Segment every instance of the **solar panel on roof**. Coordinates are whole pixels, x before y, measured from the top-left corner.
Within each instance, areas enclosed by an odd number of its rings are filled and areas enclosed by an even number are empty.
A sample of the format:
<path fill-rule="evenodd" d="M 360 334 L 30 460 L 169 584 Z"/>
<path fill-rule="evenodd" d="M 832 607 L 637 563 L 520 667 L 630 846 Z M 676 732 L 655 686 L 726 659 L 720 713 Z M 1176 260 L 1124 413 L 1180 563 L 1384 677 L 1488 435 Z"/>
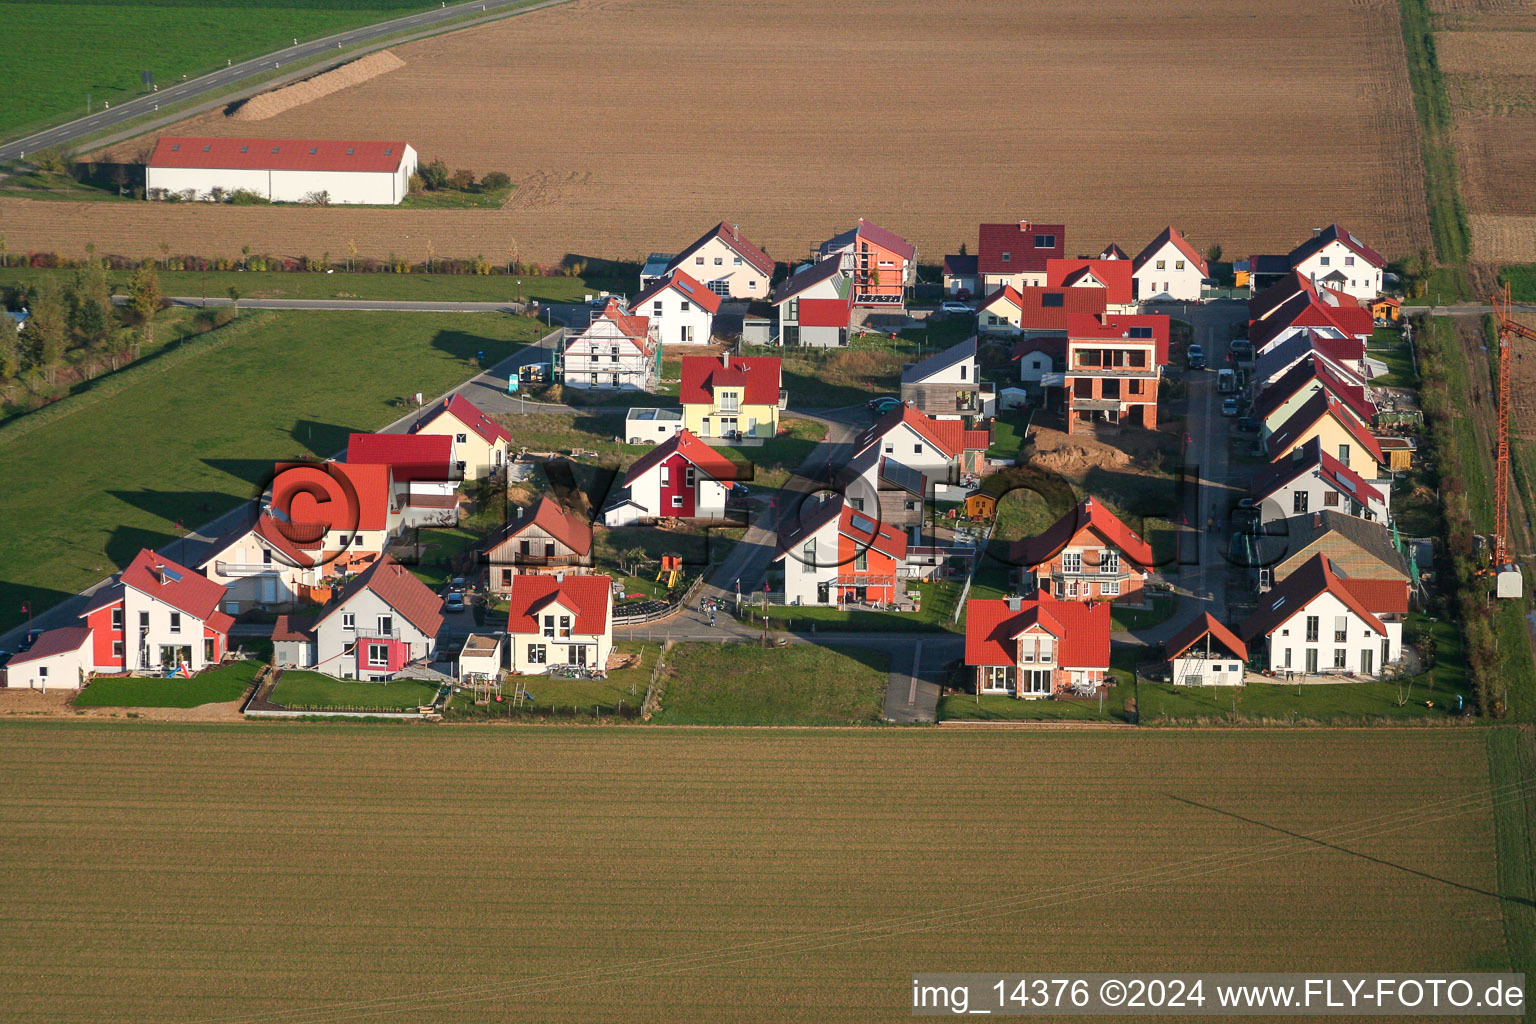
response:
<path fill-rule="evenodd" d="M 677 286 L 682 290 L 689 294 L 693 294 L 693 288 L 688 282 L 678 281 Z"/>
<path fill-rule="evenodd" d="M 247 153 L 249 149 L 248 145 L 242 145 L 241 149 L 241 153 Z"/>
<path fill-rule="evenodd" d="M 271 153 L 276 154 L 280 152 L 280 146 L 274 146 Z"/>
<path fill-rule="evenodd" d="M 311 147 L 310 151 L 310 155 L 316 155 L 319 147 Z"/>
<path fill-rule="evenodd" d="M 203 147 L 203 152 L 209 152 L 211 149 L 211 144 L 205 144 Z"/>
<path fill-rule="evenodd" d="M 347 150 L 347 155 L 355 155 L 355 148 L 349 147 Z"/>
<path fill-rule="evenodd" d="M 180 144 L 173 144 L 172 149 L 173 152 L 177 152 L 180 148 Z"/>
<path fill-rule="evenodd" d="M 183 578 L 180 573 L 168 567 L 163 567 L 161 571 L 165 581 L 170 582 L 181 582 Z"/>
<path fill-rule="evenodd" d="M 1060 293 L 1048 293 L 1041 296 L 1041 301 L 1042 307 L 1064 307 L 1064 295 Z"/>
<path fill-rule="evenodd" d="M 876 532 L 876 528 L 874 523 L 866 518 L 861 516 L 855 515 L 850 518 L 850 525 L 855 529 L 863 532 L 872 534 Z"/>

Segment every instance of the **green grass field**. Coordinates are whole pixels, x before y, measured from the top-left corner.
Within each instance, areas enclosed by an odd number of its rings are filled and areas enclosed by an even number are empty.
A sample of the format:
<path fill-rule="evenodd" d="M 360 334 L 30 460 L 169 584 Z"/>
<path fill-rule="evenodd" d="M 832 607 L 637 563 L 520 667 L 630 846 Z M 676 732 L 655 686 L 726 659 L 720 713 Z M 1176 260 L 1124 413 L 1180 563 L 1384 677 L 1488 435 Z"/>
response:
<path fill-rule="evenodd" d="M 1510 730 L 985 732 L 879 729 L 823 731 L 286 725 L 204 726 L 116 722 L 0 722 L 0 830 L 6 855 L 0 902 L 24 926 L 0 930 L 0 1013 L 9 1022 L 365 1018 L 393 1024 L 773 1021 L 824 1024 L 911 1021 L 909 976 L 920 970 L 1229 971 L 1531 971 L 1529 804 L 1488 790 L 1530 777 L 1530 738 Z"/>
<path fill-rule="evenodd" d="M 0 429 L 0 523 L 0 630 L 22 621 L 21 601 L 40 609 L 125 565 L 140 548 L 174 541 L 180 523 L 193 529 L 253 496 L 277 460 L 305 454 L 327 456 L 345 447 L 349 431 L 377 429 L 408 411 L 396 402 L 419 390 L 432 396 L 474 374 L 476 352 L 498 361 L 541 332 L 531 320 L 483 314 L 422 316 L 409 313 L 261 313 L 201 338 L 205 346 L 180 360 L 151 361 L 107 379 L 115 384 L 84 393 Z"/>
<path fill-rule="evenodd" d="M 249 660 L 224 665 L 208 670 L 189 679 L 121 677 L 100 678 L 92 682 L 72 701 L 77 706 L 168 707 L 186 708 L 238 700 L 254 680 L 263 664 Z"/>
<path fill-rule="evenodd" d="M 321 673 L 291 670 L 283 672 L 276 685 L 268 695 L 270 701 L 290 709 L 353 709 L 376 710 L 411 709 L 430 703 L 436 695 L 436 686 L 416 680 L 398 680 L 383 682 L 338 679 Z"/>
<path fill-rule="evenodd" d="M 882 701 L 889 674 L 889 657 L 884 652 L 865 648 L 803 645 L 766 649 L 751 644 L 688 643 L 675 646 L 667 655 L 660 709 L 653 721 L 676 725 L 854 725 L 880 722 Z"/>
<path fill-rule="evenodd" d="M 29 41 L 7 60 L 11 80 L 26 87 L 12 90 L 6 104 L 0 105 L 0 137 L 14 136 L 47 123 L 83 116 L 88 92 L 98 112 L 104 102 L 120 102 L 141 94 L 140 70 L 151 71 L 162 86 L 224 66 L 226 60 L 237 61 L 291 45 L 293 39 L 308 40 L 432 7 L 420 0 L 223 0 L 213 4 L 192 0 L 52 0 L 48 2 L 0 3 L 0 19 L 10 38 Z"/>
<path fill-rule="evenodd" d="M 469 301 L 506 302 L 535 299 L 543 303 L 577 303 L 600 290 L 633 290 L 634 281 L 594 277 L 529 277 L 438 274 L 348 273 L 344 269 L 333 272 L 160 271 L 159 278 L 166 296 L 225 298 L 231 285 L 239 289 L 242 299 L 357 299 L 399 301 Z M 12 267 L 0 269 L 0 287 L 31 282 L 46 276 L 66 278 L 75 271 Z M 108 280 L 117 294 L 126 294 L 132 271 L 108 271 Z M 345 263 L 345 254 L 331 253 L 332 261 Z"/>

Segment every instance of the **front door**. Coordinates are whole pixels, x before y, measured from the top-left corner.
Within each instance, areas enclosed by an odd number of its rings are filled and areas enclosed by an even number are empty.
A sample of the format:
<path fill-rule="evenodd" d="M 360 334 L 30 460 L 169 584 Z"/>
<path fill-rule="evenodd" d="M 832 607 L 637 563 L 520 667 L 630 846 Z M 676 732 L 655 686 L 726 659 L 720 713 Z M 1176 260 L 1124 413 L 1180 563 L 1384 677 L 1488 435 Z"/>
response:
<path fill-rule="evenodd" d="M 213 638 L 204 638 L 204 664 L 212 664 L 217 661 L 216 646 L 216 640 Z"/>
<path fill-rule="evenodd" d="M 1310 648 L 1306 650 L 1306 673 L 1310 675 L 1318 672 L 1318 650 L 1314 648 Z"/>
<path fill-rule="evenodd" d="M 1362 649 L 1361 654 L 1361 663 L 1360 670 L 1363 675 L 1373 675 L 1373 652 L 1368 649 Z"/>

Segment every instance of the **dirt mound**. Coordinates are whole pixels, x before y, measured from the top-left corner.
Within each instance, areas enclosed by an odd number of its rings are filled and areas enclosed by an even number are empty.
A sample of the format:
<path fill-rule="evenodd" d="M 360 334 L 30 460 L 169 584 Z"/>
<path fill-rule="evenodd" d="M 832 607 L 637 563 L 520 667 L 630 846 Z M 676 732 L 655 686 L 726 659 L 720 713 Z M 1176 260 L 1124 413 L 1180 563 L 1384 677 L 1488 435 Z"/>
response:
<path fill-rule="evenodd" d="M 366 56 L 316 76 L 273 91 L 255 96 L 241 105 L 228 116 L 232 121 L 258 121 L 273 117 L 315 100 L 405 66 L 405 62 L 389 50 L 384 50 Z"/>
<path fill-rule="evenodd" d="M 1067 475 L 1078 476 L 1092 469 L 1118 469 L 1130 465 L 1132 459 L 1125 451 L 1099 444 L 1071 444 L 1044 451 L 1037 451 L 1028 461 L 1028 465 Z"/>

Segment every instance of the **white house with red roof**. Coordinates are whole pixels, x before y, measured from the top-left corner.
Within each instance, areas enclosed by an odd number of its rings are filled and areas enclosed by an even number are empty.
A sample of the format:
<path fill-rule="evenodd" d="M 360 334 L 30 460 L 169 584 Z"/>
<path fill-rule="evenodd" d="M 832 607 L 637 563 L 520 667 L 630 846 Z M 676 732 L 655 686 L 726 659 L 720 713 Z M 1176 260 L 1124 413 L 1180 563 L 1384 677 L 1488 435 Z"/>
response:
<path fill-rule="evenodd" d="M 799 521 L 789 530 L 782 532 L 775 561 L 784 563 L 785 603 L 791 605 L 842 605 L 851 603 L 888 605 L 898 601 L 905 587 L 898 581 L 909 552 L 906 532 L 897 525 L 880 521 L 876 512 L 857 510 L 841 495 L 820 501 L 811 501 L 801 508 Z"/>
<path fill-rule="evenodd" d="M 412 434 L 447 436 L 452 442 L 453 469 L 463 480 L 479 480 L 496 473 L 505 465 L 512 440 L 506 428 L 489 417 L 463 395 L 456 392 L 421 415 L 411 428 Z"/>
<path fill-rule="evenodd" d="M 1037 598 L 973 599 L 967 604 L 964 664 L 974 670 L 975 685 L 979 694 L 995 694 L 1021 698 L 1047 698 L 1060 695 L 1093 696 L 1110 678 L 1111 609 L 1107 603 L 1063 602 L 1044 594 Z"/>
<path fill-rule="evenodd" d="M 992 335 L 1019 336 L 1027 339 L 1064 337 L 1067 329 L 1067 318 L 1074 314 L 1099 315 L 1106 311 L 1107 291 L 1095 288 L 1062 288 L 1028 287 L 1021 289 L 1005 286 L 985 297 L 977 308 L 978 333 Z"/>
<path fill-rule="evenodd" d="M 324 577 L 361 569 L 379 557 L 405 521 L 392 496 L 389 467 L 381 464 L 352 464 L 330 461 L 322 463 L 276 463 L 273 483 L 263 497 L 263 511 L 275 518 L 282 536 L 314 561 Z"/>
<path fill-rule="evenodd" d="M 1134 314 L 1138 310 L 1131 262 L 1122 258 L 1101 258 L 1094 259 L 1052 259 L 1047 261 L 1046 286 L 1050 288 L 1099 288 L 1105 291 L 1105 312 L 1112 314 Z"/>
<path fill-rule="evenodd" d="M 659 378 L 662 349 L 659 336 L 647 316 L 627 313 L 616 298 L 610 298 L 602 312 L 595 316 L 583 331 L 565 339 L 555 371 L 564 386 L 585 389 L 622 389 L 651 391 Z"/>
<path fill-rule="evenodd" d="M 737 299 L 763 299 L 767 297 L 775 265 L 773 260 L 759 247 L 742 235 L 738 225 L 720 222 L 664 265 L 657 278 L 681 270 L 720 296 Z M 642 291 L 652 283 L 653 278 L 642 273 L 641 284 Z"/>
<path fill-rule="evenodd" d="M 1397 580 L 1351 578 L 1337 563 L 1318 553 L 1263 596 L 1259 608 L 1242 623 L 1238 631 L 1248 646 L 1264 643 L 1268 670 L 1280 674 L 1377 676 L 1400 660 L 1402 649 L 1402 623 L 1410 608 L 1407 583 Z"/>
<path fill-rule="evenodd" d="M 1143 302 L 1173 301 L 1196 302 L 1201 300 L 1203 283 L 1210 276 L 1207 261 L 1191 243 L 1175 227 L 1169 226 L 1159 233 L 1132 261 L 1136 300 Z"/>
<path fill-rule="evenodd" d="M 1145 602 L 1145 581 L 1154 568 L 1152 547 L 1103 505 L 1087 498 L 1039 535 L 1017 541 L 1010 550 L 1010 557 L 1020 568 L 1025 588 L 1066 601 L 1107 601 L 1135 605 Z"/>
<path fill-rule="evenodd" d="M 1261 432 L 1262 441 L 1272 463 L 1291 456 L 1294 450 L 1315 439 L 1319 441 L 1321 448 L 1375 487 L 1389 487 L 1391 475 L 1376 437 L 1341 402 L 1325 391 L 1314 394 L 1274 431 Z"/>
<path fill-rule="evenodd" d="M 602 511 L 604 525 L 621 526 L 664 518 L 725 519 L 731 485 L 741 476 L 741 467 L 685 429 L 651 450 L 630 466 L 613 501 Z"/>
<path fill-rule="evenodd" d="M 887 413 L 856 438 L 852 453 L 855 458 L 872 449 L 910 469 L 924 475 L 938 498 L 949 499 L 952 488 L 966 490 L 985 473 L 985 450 L 990 446 L 990 431 L 985 429 L 968 429 L 962 420 L 933 418 L 910 406 L 905 404 Z"/>
<path fill-rule="evenodd" d="M 286 607 L 307 598 L 310 589 L 321 582 L 322 572 L 318 551 L 305 549 L 298 543 L 316 536 L 313 531 L 291 528 L 252 502 L 238 524 L 214 541 L 198 568 L 209 579 L 225 588 L 221 606 L 226 613 L 236 615 L 255 609 Z"/>
<path fill-rule="evenodd" d="M 773 290 L 770 299 L 777 315 L 779 343 L 787 346 L 838 347 L 847 346 L 854 302 L 853 281 L 840 256 L 830 256 L 796 272 Z"/>
<path fill-rule="evenodd" d="M 1064 258 L 1066 233 L 1064 224 L 1036 224 L 1026 220 L 1008 223 L 984 223 L 979 226 L 979 244 L 977 250 L 977 268 L 983 291 L 989 293 L 1008 287 L 1018 290 L 1028 287 L 1042 287 L 1046 285 L 1048 260 Z"/>
<path fill-rule="evenodd" d="M 818 259 L 825 259 L 836 254 L 843 256 L 843 267 L 852 278 L 854 305 L 864 307 L 904 310 L 907 290 L 916 281 L 917 251 L 914 245 L 895 233 L 861 217 L 855 227 L 824 242 L 818 248 Z"/>
<path fill-rule="evenodd" d="M 578 665 L 605 669 L 613 647 L 612 628 L 613 579 L 607 575 L 515 575 L 508 595 L 510 604 L 508 626 L 511 672 L 526 675 L 547 674 L 550 665 Z"/>
<path fill-rule="evenodd" d="M 511 520 L 486 545 L 485 555 L 488 566 L 488 588 L 492 593 L 503 594 L 511 587 L 516 576 L 525 573 L 580 571 L 592 564 L 593 528 L 584 514 L 564 508 L 546 494 L 529 510 L 516 506 Z"/>
<path fill-rule="evenodd" d="M 1355 387 L 1364 387 L 1368 379 L 1369 364 L 1364 357 L 1364 345 L 1356 339 L 1343 337 L 1313 327 L 1292 334 L 1279 344 L 1271 346 L 1255 360 L 1251 378 L 1254 387 L 1260 392 L 1293 371 L 1297 365 L 1308 359 L 1325 366 L 1339 379 Z"/>
<path fill-rule="evenodd" d="M 651 282 L 629 303 L 632 313 L 647 316 L 661 344 L 706 345 L 712 340 L 713 322 L 723 300 L 719 294 L 707 288 L 680 268 Z"/>
<path fill-rule="evenodd" d="M 1320 510 L 1329 510 L 1386 524 L 1390 509 L 1390 489 L 1366 480 L 1322 448 L 1321 441 L 1315 437 L 1290 450 L 1289 456 L 1273 463 L 1255 476 L 1250 486 L 1250 498 L 1258 509 L 1261 521 L 1267 523 Z"/>
<path fill-rule="evenodd" d="M 0 669 L 0 688 L 41 690 L 45 692 L 50 689 L 81 689 L 94 671 L 93 631 L 87 626 L 67 626 L 48 630 L 38 637 L 27 651 L 15 654 Z"/>
<path fill-rule="evenodd" d="M 1247 645 L 1231 630 L 1209 613 L 1203 613 L 1164 642 L 1164 657 L 1169 665 L 1171 683 L 1175 686 L 1242 685 L 1245 677 L 1245 665 L 1249 657 Z"/>
<path fill-rule="evenodd" d="M 787 403 L 787 394 L 782 387 L 782 360 L 777 357 L 752 357 L 732 356 L 728 351 L 719 356 L 686 356 L 681 361 L 680 401 L 683 407 L 683 427 L 701 438 L 764 439 L 777 436 L 780 413 Z"/>
<path fill-rule="evenodd" d="M 429 662 L 436 649 L 436 638 L 443 625 L 442 598 L 386 553 L 342 589 L 301 633 L 309 637 L 313 655 L 307 667 L 340 678 L 366 680 L 389 680 L 408 664 Z"/>
<path fill-rule="evenodd" d="M 102 673 L 157 674 L 183 669 L 194 673 L 220 662 L 226 653 L 233 618 L 221 609 L 226 588 L 197 572 L 150 549 L 143 549 L 123 571 L 89 598 L 83 617 L 93 635 L 93 670 Z"/>
<path fill-rule="evenodd" d="M 427 433 L 354 433 L 349 436 L 346 461 L 349 466 L 377 465 L 386 467 L 389 473 L 391 499 L 406 526 L 452 526 L 458 521 L 457 487 L 461 476 L 455 466 L 455 435 Z"/>
<path fill-rule="evenodd" d="M 274 202 L 312 202 L 322 192 L 330 204 L 398 205 L 408 193 L 410 177 L 417 171 L 418 153 L 404 141 L 344 140 L 161 136 L 146 165 L 146 195 L 155 198 L 168 192 L 199 199 L 246 190 Z"/>
<path fill-rule="evenodd" d="M 1335 222 L 1324 229 L 1315 229 L 1313 237 L 1290 251 L 1289 260 L 1292 269 L 1318 286 L 1336 289 L 1364 302 L 1374 300 L 1382 290 L 1385 257 Z"/>

